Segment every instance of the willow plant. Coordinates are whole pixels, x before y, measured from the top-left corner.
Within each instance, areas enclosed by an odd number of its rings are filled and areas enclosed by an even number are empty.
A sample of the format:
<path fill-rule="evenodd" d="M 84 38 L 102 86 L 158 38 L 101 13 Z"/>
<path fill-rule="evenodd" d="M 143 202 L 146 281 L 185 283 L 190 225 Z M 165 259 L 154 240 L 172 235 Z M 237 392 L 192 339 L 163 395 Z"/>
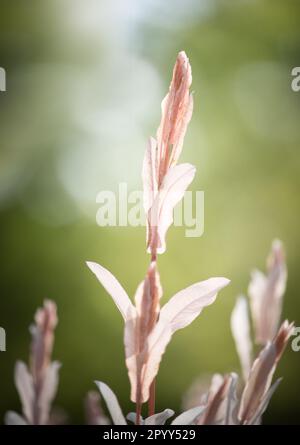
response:
<path fill-rule="evenodd" d="M 174 206 L 179 203 L 195 175 L 196 169 L 190 163 L 177 164 L 183 145 L 184 139 L 193 109 L 193 97 L 190 90 L 192 80 L 191 67 L 185 52 L 180 52 L 177 57 L 169 90 L 162 102 L 162 117 L 155 138 L 151 137 L 146 150 L 142 170 L 142 176 L 144 193 L 143 198 L 144 209 L 147 217 L 147 228 L 146 245 L 151 257 L 149 267 L 145 278 L 137 288 L 134 306 L 123 288 L 116 279 L 107 269 L 93 262 L 86 263 L 114 300 L 123 317 L 125 323 L 124 338 L 126 361 L 131 387 L 131 400 L 136 403 L 136 423 L 139 423 L 142 404 L 148 401 L 148 415 L 153 416 L 155 412 L 155 380 L 163 354 L 174 333 L 188 325 L 201 313 L 202 309 L 215 301 L 218 292 L 229 283 L 228 279 L 218 277 L 194 284 L 174 295 L 161 310 L 160 305 L 162 290 L 158 269 L 158 254 L 163 254 L 166 249 L 166 234 L 173 221 Z"/>

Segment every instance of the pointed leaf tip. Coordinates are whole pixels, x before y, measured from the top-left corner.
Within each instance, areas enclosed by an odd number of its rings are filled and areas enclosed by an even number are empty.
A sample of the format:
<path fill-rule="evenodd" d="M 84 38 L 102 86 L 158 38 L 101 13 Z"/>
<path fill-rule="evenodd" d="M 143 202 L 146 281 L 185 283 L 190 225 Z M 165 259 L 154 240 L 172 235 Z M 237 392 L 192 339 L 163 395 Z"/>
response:
<path fill-rule="evenodd" d="M 97 263 L 88 261 L 87 264 L 91 271 L 94 273 L 98 280 L 109 294 L 110 294 L 119 310 L 124 318 L 125 322 L 134 317 L 135 313 L 135 309 L 128 296 L 126 292 L 119 282 L 110 271 L 106 269 L 102 266 Z"/>
<path fill-rule="evenodd" d="M 95 383 L 99 390 L 107 406 L 107 408 L 110 414 L 113 421 L 114 425 L 127 425 L 127 423 L 121 409 L 117 398 L 113 391 L 103 382 L 99 381 L 95 381 Z"/>

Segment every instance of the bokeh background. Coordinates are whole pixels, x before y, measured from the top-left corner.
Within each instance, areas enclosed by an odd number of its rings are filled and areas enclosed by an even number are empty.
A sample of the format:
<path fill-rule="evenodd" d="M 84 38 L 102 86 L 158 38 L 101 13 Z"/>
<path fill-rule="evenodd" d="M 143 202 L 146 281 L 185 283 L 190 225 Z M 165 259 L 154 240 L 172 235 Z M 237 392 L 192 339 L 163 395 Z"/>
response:
<path fill-rule="evenodd" d="M 123 322 L 112 301 L 84 264 L 86 260 L 96 260 L 114 272 L 131 296 L 144 276 L 149 259 L 145 251 L 145 228 L 100 228 L 96 223 L 96 195 L 101 190 L 117 191 L 119 182 L 127 182 L 130 190 L 141 189 L 141 165 L 148 135 L 155 135 L 160 118 L 160 103 L 167 90 L 177 52 L 184 48 L 192 64 L 195 107 L 181 160 L 196 164 L 197 174 L 191 189 L 205 191 L 205 234 L 200 238 L 185 238 L 183 228 L 172 228 L 168 235 L 168 251 L 159 261 L 165 301 L 176 291 L 196 281 L 218 275 L 229 277 L 233 282 L 207 310 L 189 327 L 175 335 L 164 356 L 157 383 L 157 409 L 180 408 L 183 393 L 198 376 L 240 369 L 229 327 L 230 316 L 237 294 L 246 293 L 251 269 L 257 267 L 263 270 L 272 239 L 279 237 L 286 246 L 289 275 L 283 316 L 300 323 L 299 276 L 300 160 L 300 94 L 291 90 L 291 69 L 300 64 L 300 2 L 291 0 L 106 0 L 54 0 L 46 2 L 2 0 L 0 10 L 0 65 L 7 71 L 7 93 L 0 93 L 0 244 L 1 248 L 0 287 L 0 325 L 7 331 L 7 351 L 0 353 L 0 419 L 7 409 L 21 410 L 13 379 L 13 370 L 16 359 L 27 360 L 30 336 L 28 330 L 35 310 L 46 297 L 57 301 L 59 317 L 54 355 L 63 365 L 56 404 L 65 409 L 72 423 L 83 423 L 83 397 L 97 379 L 107 382 L 117 394 L 125 412 L 132 410 L 123 350 Z M 300 355 L 288 347 L 276 374 L 284 377 L 264 419 L 266 423 L 299 423 Z"/>

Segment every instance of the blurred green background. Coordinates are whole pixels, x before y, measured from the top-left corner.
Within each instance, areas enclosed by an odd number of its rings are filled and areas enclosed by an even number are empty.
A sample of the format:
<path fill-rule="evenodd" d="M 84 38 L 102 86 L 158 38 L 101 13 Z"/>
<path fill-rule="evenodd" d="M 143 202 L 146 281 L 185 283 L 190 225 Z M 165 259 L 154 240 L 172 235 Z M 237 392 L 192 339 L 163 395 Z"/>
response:
<path fill-rule="evenodd" d="M 175 335 L 164 356 L 157 383 L 157 409 L 179 409 L 183 393 L 200 374 L 238 370 L 239 365 L 229 327 L 230 314 L 237 294 L 246 292 L 252 267 L 265 268 L 265 260 L 273 238 L 279 237 L 286 246 L 289 276 L 283 316 L 300 323 L 299 276 L 300 160 L 300 94 L 291 90 L 291 69 L 300 65 L 300 2 L 291 0 L 219 0 L 112 0 L 53 0 L 47 2 L 2 0 L 0 8 L 0 65 L 7 71 L 7 93 L 0 93 L 0 223 L 1 269 L 0 325 L 7 331 L 7 351 L 0 353 L 0 419 L 7 409 L 21 410 L 13 379 L 13 370 L 16 359 L 27 360 L 30 336 L 28 330 L 35 310 L 46 297 L 57 301 L 59 318 L 54 355 L 63 365 L 56 404 L 65 409 L 72 423 L 83 423 L 83 399 L 95 379 L 104 380 L 117 394 L 125 413 L 132 409 L 123 350 L 123 322 L 112 301 L 85 265 L 86 260 L 97 261 L 111 270 L 131 295 L 144 276 L 149 259 L 145 251 L 145 228 L 100 228 L 96 223 L 96 195 L 101 190 L 117 190 L 119 182 L 127 182 L 131 190 L 141 188 L 141 165 L 148 135 L 155 135 L 160 118 L 160 103 L 167 90 L 177 52 L 184 48 L 192 64 L 195 107 L 181 160 L 196 164 L 197 174 L 191 189 L 205 191 L 205 234 L 200 238 L 185 238 L 183 228 L 171 228 L 168 235 L 168 250 L 159 260 L 165 302 L 176 291 L 196 281 L 218 275 L 229 277 L 233 282 L 207 310 L 189 327 Z M 300 355 L 288 348 L 276 373 L 284 378 L 264 418 L 265 423 L 299 423 Z"/>

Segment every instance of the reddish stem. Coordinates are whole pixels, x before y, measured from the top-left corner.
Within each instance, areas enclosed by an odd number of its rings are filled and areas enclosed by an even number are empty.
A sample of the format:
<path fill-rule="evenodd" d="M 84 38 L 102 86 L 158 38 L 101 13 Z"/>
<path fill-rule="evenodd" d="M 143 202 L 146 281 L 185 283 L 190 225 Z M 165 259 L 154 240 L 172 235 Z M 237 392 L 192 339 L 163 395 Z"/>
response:
<path fill-rule="evenodd" d="M 151 384 L 150 388 L 150 392 L 148 404 L 148 416 L 151 416 L 155 414 L 155 406 L 156 390 L 155 379 L 154 379 Z M 151 252 L 151 262 L 156 261 L 157 259 L 157 255 L 156 248 L 153 248 Z"/>
<path fill-rule="evenodd" d="M 150 395 L 148 405 L 148 416 L 151 416 L 155 414 L 155 392 L 156 383 L 155 379 L 154 379 L 150 387 Z"/>
<path fill-rule="evenodd" d="M 141 409 L 141 403 L 137 403 L 136 406 L 136 425 L 140 425 Z"/>

